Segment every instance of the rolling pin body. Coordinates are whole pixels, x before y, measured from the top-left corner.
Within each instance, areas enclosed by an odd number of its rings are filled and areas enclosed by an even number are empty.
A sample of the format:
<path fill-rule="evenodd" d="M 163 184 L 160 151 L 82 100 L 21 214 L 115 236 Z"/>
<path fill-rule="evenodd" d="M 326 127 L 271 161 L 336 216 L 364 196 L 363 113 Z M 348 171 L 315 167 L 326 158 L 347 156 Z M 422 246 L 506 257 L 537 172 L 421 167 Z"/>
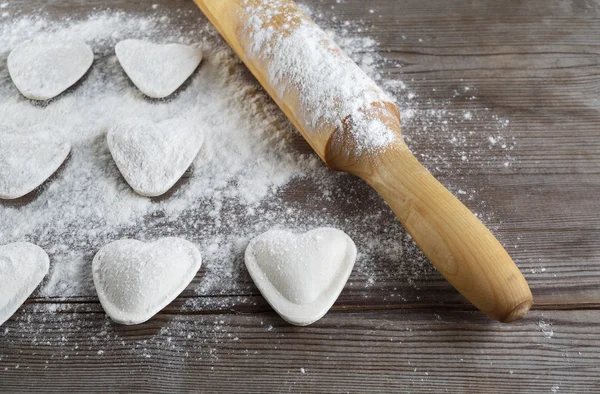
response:
<path fill-rule="evenodd" d="M 505 322 L 516 320 L 525 315 L 533 303 L 531 292 L 523 276 L 508 254 L 487 228 L 416 160 L 403 141 L 400 129 L 400 115 L 391 100 L 291 0 L 194 0 L 200 8 L 317 153 L 331 168 L 348 172 L 363 178 L 385 199 L 420 248 L 445 278 L 479 309 L 490 317 Z"/>

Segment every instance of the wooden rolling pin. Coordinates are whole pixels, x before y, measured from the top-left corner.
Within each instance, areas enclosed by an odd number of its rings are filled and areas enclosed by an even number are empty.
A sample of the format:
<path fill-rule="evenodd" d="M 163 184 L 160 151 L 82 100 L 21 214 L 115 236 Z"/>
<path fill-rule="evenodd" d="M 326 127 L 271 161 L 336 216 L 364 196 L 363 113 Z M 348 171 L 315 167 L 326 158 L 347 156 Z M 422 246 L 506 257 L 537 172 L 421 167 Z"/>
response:
<path fill-rule="evenodd" d="M 448 281 L 482 312 L 502 322 L 510 322 L 524 317 L 533 303 L 532 295 L 525 279 L 506 251 L 477 217 L 435 179 L 415 158 L 404 143 L 400 129 L 400 115 L 395 105 L 333 42 L 292 0 L 194 0 L 200 8 L 317 153 L 331 168 L 348 172 L 363 178 L 385 199 L 419 247 Z"/>

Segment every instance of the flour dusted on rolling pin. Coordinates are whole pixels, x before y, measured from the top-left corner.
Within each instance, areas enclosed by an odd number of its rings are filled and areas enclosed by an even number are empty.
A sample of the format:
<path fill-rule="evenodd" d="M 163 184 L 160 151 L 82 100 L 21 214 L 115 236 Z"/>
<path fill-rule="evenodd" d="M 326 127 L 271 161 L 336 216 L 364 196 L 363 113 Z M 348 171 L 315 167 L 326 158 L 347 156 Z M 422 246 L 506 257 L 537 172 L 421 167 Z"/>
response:
<path fill-rule="evenodd" d="M 346 129 L 351 135 L 358 155 L 383 149 L 399 137 L 378 118 L 378 109 L 372 104 L 392 103 L 391 99 L 338 47 L 336 43 L 292 2 L 287 0 L 245 0 L 241 34 L 251 43 L 246 46 L 247 57 L 264 65 L 268 72 L 266 77 L 281 102 L 286 97 L 293 96 L 297 103 L 292 110 L 304 127 L 309 139 L 328 138 L 335 128 Z"/>

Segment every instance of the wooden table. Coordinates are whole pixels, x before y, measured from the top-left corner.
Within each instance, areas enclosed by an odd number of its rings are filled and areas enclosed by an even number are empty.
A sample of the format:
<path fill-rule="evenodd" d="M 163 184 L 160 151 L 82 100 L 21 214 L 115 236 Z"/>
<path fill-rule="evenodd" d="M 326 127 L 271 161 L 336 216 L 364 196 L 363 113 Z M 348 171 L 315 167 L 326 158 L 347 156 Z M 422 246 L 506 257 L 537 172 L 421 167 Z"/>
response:
<path fill-rule="evenodd" d="M 33 298 L 0 330 L 0 391 L 111 391 L 350 392 L 600 392 L 600 129 L 600 1 L 531 0 L 527 1 L 397 0 L 309 0 L 310 7 L 345 20 L 363 20 L 369 31 L 360 33 L 377 38 L 383 56 L 403 66 L 384 68 L 385 77 L 409 80 L 421 108 L 434 108 L 443 101 L 450 110 L 484 111 L 486 107 L 510 121 L 510 133 L 517 139 L 509 168 L 491 168 L 455 157 L 450 175 L 432 165 L 431 170 L 444 184 L 477 191 L 477 199 L 463 201 L 482 214 L 528 278 L 536 303 L 527 318 L 509 325 L 498 324 L 479 313 L 433 270 L 411 281 L 393 273 L 402 262 L 374 262 L 378 276 L 373 286 L 348 286 L 328 316 L 308 327 L 292 327 L 273 312 L 250 282 L 246 293 L 205 295 L 200 309 L 181 311 L 184 300 L 198 296 L 188 291 L 148 323 L 127 327 L 111 324 L 93 297 L 59 301 Z M 8 6 L 23 13 L 40 7 L 54 17 L 76 12 L 83 14 L 97 7 L 146 13 L 154 2 L 167 12 L 179 9 L 191 11 L 183 19 L 191 26 L 207 22 L 191 1 L 92 1 L 58 0 L 50 2 L 15 1 Z M 423 137 L 422 132 L 411 139 L 411 148 L 418 153 L 437 154 L 448 141 Z M 463 86 L 473 87 L 477 100 L 454 98 L 452 91 Z M 351 180 L 359 195 L 371 196 L 371 191 L 358 180 Z M 290 194 L 312 194 L 319 192 L 308 188 Z M 50 305 L 57 313 L 40 313 Z M 35 341 L 40 329 L 45 338 Z M 475 131 L 486 126 L 473 124 Z"/>

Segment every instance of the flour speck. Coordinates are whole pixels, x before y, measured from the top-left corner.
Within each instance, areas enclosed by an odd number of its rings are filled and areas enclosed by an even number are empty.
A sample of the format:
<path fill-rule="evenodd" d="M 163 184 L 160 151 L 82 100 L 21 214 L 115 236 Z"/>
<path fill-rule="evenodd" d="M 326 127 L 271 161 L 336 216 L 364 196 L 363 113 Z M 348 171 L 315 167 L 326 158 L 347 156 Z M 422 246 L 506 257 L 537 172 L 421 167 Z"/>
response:
<path fill-rule="evenodd" d="M 543 319 L 538 322 L 538 325 L 540 329 L 544 335 L 544 337 L 549 339 L 553 337 L 554 333 L 551 323 L 546 322 Z"/>

